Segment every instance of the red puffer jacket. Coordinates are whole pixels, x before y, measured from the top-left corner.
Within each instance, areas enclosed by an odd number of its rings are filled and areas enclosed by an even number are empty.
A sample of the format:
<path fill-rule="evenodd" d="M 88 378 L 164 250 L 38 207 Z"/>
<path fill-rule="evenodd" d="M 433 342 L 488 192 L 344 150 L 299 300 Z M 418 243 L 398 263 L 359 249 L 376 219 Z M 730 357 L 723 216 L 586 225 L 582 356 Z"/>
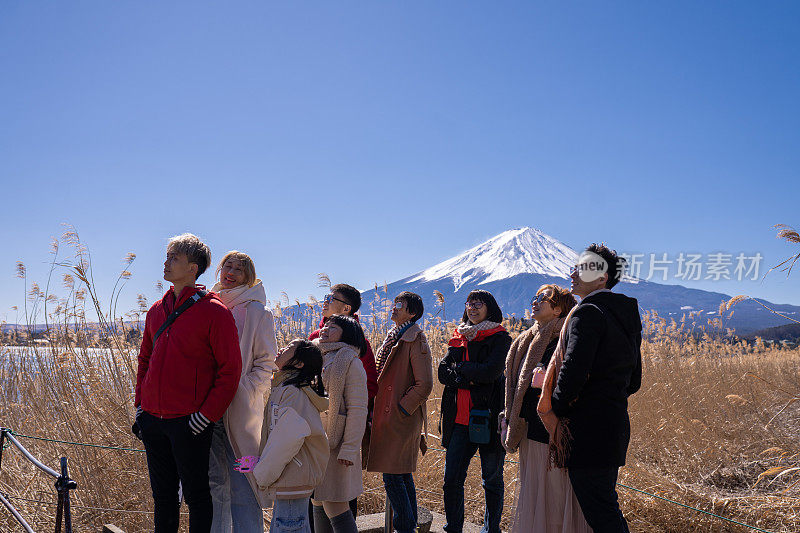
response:
<path fill-rule="evenodd" d="M 172 287 L 148 312 L 138 360 L 137 380 L 134 404 L 153 415 L 164 418 L 174 418 L 199 412 L 212 421 L 220 420 L 236 393 L 241 372 L 241 360 L 237 328 L 231 313 L 214 293 L 209 293 L 182 313 L 158 338 L 154 347 L 152 339 L 169 314 L 204 286 L 183 288 L 176 304 Z"/>

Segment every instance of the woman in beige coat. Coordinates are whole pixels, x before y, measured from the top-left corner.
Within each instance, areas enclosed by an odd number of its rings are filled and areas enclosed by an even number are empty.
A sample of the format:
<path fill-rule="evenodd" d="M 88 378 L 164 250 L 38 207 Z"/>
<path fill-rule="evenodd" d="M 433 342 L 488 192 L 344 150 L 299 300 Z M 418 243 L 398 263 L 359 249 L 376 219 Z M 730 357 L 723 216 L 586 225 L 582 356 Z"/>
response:
<path fill-rule="evenodd" d="M 415 531 L 417 524 L 417 503 L 413 475 L 415 471 L 420 450 L 425 450 L 425 443 L 422 434 L 426 421 L 426 401 L 432 389 L 433 380 L 431 354 L 424 334 L 416 322 L 422 315 L 424 309 L 422 299 L 414 293 L 404 292 L 396 297 L 391 315 L 395 325 L 388 333 L 378 352 L 378 391 L 374 406 L 373 422 L 367 469 L 372 472 L 382 472 L 385 489 L 393 510 L 393 526 L 399 532 L 403 533 Z"/>
<path fill-rule="evenodd" d="M 247 254 L 233 251 L 225 255 L 217 270 L 219 282 L 212 288 L 233 314 L 238 331 L 242 361 L 242 373 L 236 395 L 221 420 L 215 424 L 209 463 L 209 479 L 213 504 L 212 533 L 263 533 L 263 508 L 271 505 L 263 491 L 259 491 L 256 481 L 251 473 L 245 474 L 232 470 L 236 457 L 258 454 L 266 399 L 269 394 L 270 382 L 275 365 L 277 347 L 272 313 L 265 307 L 266 297 L 262 282 L 256 278 L 254 263 Z"/>
<path fill-rule="evenodd" d="M 359 359 L 366 349 L 366 341 L 360 325 L 354 318 L 342 315 L 333 315 L 326 322 L 316 342 L 323 353 L 322 380 L 329 399 L 329 409 L 322 417 L 330 447 L 330 456 L 324 478 L 315 490 L 312 500 L 315 533 L 357 533 L 355 520 L 348 503 L 363 492 L 361 466 L 361 444 L 366 424 L 368 398 L 366 373 Z"/>

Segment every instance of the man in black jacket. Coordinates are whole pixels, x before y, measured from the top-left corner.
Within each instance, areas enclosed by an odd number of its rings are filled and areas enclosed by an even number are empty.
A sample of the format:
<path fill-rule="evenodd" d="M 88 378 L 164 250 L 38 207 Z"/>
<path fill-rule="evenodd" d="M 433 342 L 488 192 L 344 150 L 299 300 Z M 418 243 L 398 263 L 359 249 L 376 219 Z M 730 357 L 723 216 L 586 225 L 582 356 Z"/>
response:
<path fill-rule="evenodd" d="M 641 320 L 636 299 L 609 291 L 620 280 L 624 260 L 606 246 L 593 244 L 581 256 L 572 275 L 572 293 L 582 298 L 567 325 L 564 360 L 552 398 L 553 413 L 560 418 L 567 418 L 572 439 L 567 464 L 570 480 L 587 522 L 596 533 L 615 532 L 628 532 L 628 527 L 619 507 L 616 486 L 619 467 L 624 465 L 630 437 L 630 424 L 628 414 L 628 396 L 636 392 L 641 384 Z"/>

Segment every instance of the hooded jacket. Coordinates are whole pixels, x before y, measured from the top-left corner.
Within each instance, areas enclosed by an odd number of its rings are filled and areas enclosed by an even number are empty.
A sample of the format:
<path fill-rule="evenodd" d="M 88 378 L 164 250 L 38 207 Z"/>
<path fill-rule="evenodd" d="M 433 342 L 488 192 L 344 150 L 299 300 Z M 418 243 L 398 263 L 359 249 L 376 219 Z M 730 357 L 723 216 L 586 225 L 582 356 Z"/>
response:
<path fill-rule="evenodd" d="M 134 405 L 157 417 L 175 418 L 199 412 L 212 421 L 219 420 L 228 407 L 237 389 L 241 372 L 241 359 L 236 327 L 231 313 L 212 291 L 186 310 L 153 343 L 153 337 L 170 313 L 205 286 L 184 287 L 176 301 L 173 286 L 148 311 L 139 354 Z"/>
<path fill-rule="evenodd" d="M 577 467 L 611 467 L 624 465 L 630 437 L 630 426 L 628 414 L 628 396 L 640 390 L 642 369 L 640 349 L 642 336 L 642 327 L 637 300 L 608 290 L 601 290 L 589 295 L 578 305 L 566 326 L 566 348 L 563 364 L 552 397 L 553 412 L 559 417 L 569 417 L 568 425 L 572 438 L 568 466 Z"/>
<path fill-rule="evenodd" d="M 275 359 L 277 352 L 273 315 L 266 307 L 266 293 L 261 280 L 256 280 L 253 286 L 242 285 L 231 289 L 222 289 L 218 283 L 212 289 L 231 312 L 237 327 L 242 364 L 237 392 L 223 417 L 224 425 L 232 448 L 236 457 L 258 454 L 266 399 L 269 394 L 272 372 L 276 370 Z M 255 479 L 251 474 L 245 474 L 255 494 L 259 494 Z M 269 507 L 269 501 L 261 500 L 262 507 Z"/>
<path fill-rule="evenodd" d="M 328 409 L 328 399 L 318 396 L 309 386 L 282 385 L 289 374 L 280 372 L 275 374 L 269 400 L 265 411 L 261 442 L 260 460 L 252 472 L 263 495 L 259 499 L 293 499 L 309 497 L 323 478 L 329 458 L 329 445 L 321 419 L 321 413 Z"/>

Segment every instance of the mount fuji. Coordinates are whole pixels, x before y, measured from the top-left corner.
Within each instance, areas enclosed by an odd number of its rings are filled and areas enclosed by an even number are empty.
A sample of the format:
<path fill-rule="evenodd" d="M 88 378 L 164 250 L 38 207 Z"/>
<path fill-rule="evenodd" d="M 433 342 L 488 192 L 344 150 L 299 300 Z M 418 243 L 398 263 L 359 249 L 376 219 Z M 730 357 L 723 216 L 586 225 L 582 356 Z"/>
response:
<path fill-rule="evenodd" d="M 399 293 L 406 290 L 419 294 L 423 299 L 426 311 L 425 316 L 436 315 L 451 320 L 459 318 L 463 311 L 463 303 L 471 290 L 483 289 L 493 293 L 505 316 L 524 317 L 531 298 L 542 284 L 552 283 L 568 288 L 570 270 L 578 258 L 578 253 L 562 242 L 534 228 L 524 227 L 506 231 L 452 258 L 398 281 L 377 289 L 377 298 L 392 298 Z M 721 301 L 731 299 L 726 294 L 624 277 L 613 290 L 637 298 L 642 311 L 655 310 L 659 315 L 679 321 L 685 314 L 687 321 L 694 320 L 702 324 L 715 317 Z M 782 325 L 789 321 L 768 311 L 750 299 L 737 303 L 733 316 L 725 321 L 726 327 L 734 328 L 738 334 L 747 334 L 763 328 Z M 780 305 L 762 301 L 768 306 L 788 316 L 800 316 L 800 306 Z M 369 313 L 368 304 L 376 299 L 376 288 L 362 293 L 363 306 L 362 313 Z M 438 305 L 434 290 L 444 295 L 445 306 Z"/>

